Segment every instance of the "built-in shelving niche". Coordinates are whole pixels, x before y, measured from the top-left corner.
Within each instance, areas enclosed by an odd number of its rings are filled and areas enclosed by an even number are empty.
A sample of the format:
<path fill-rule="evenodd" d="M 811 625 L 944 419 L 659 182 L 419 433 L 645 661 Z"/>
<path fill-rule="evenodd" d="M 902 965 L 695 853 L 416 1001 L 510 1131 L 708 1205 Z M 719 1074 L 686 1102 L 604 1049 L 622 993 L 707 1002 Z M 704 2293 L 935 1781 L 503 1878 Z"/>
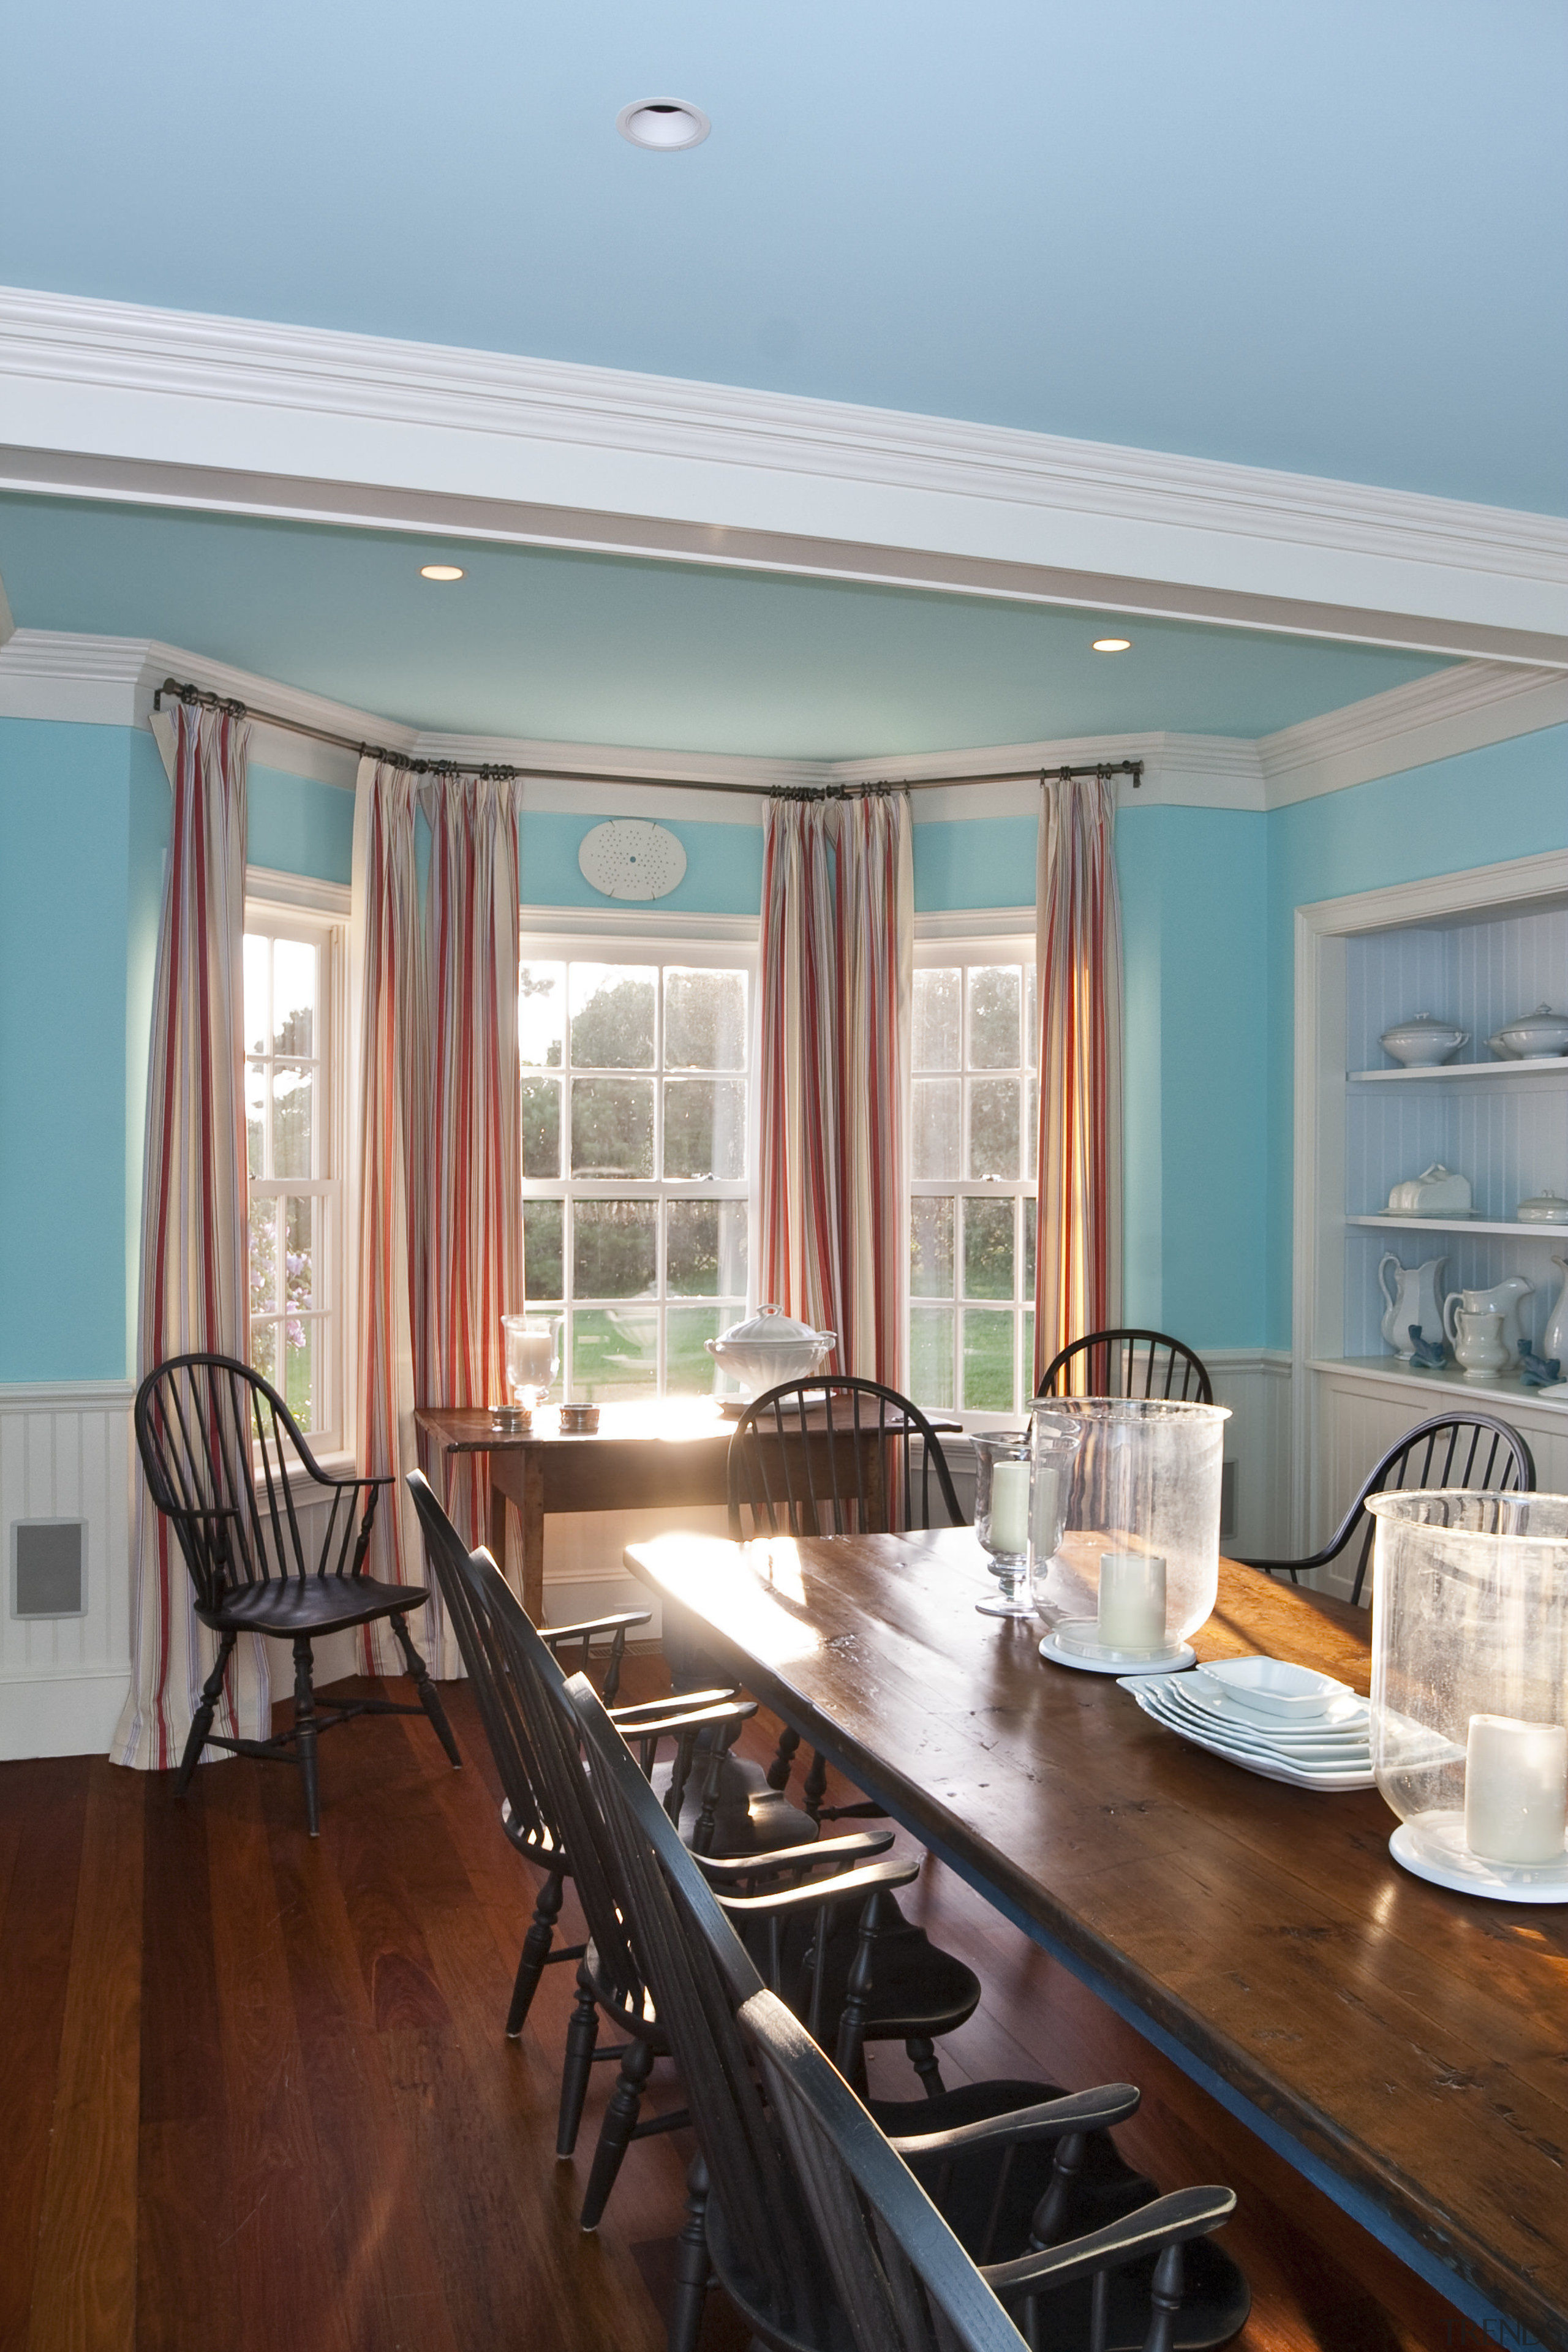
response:
<path fill-rule="evenodd" d="M 1485 1041 L 1501 1026 L 1543 1002 L 1568 1011 L 1568 910 L 1556 908 L 1363 933 L 1346 941 L 1345 1211 L 1352 1221 L 1385 1209 L 1391 1186 L 1438 1161 L 1470 1178 L 1477 1225 L 1511 1223 L 1520 1201 L 1548 1188 L 1568 1197 L 1568 1064 L 1500 1065 Z M 1563 1279 L 1552 1259 L 1568 1255 L 1568 1227 L 1470 1233 L 1434 1220 L 1434 1226 L 1348 1223 L 1344 1249 L 1343 1357 L 1354 1360 L 1386 1354 L 1376 1268 L 1385 1251 L 1408 1265 L 1444 1256 L 1441 1292 L 1488 1287 L 1516 1272 L 1533 1284 L 1521 1322 L 1532 1346 L 1542 1336 Z M 1358 1082 L 1357 1073 L 1394 1067 L 1378 1042 L 1383 1030 L 1424 1012 L 1453 1021 L 1470 1034 L 1454 1062 L 1422 1078 L 1386 1084 Z"/>

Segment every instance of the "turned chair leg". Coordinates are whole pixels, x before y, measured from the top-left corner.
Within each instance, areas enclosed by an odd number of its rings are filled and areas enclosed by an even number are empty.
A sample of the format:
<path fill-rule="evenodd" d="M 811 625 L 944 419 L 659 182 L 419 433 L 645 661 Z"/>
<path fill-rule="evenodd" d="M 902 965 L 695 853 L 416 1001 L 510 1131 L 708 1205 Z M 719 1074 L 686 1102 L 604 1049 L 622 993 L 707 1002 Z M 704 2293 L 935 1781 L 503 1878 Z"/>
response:
<path fill-rule="evenodd" d="M 783 1791 L 787 1785 L 795 1755 L 800 1744 L 799 1734 L 787 1727 L 781 1733 L 773 1760 L 766 1772 L 767 1786 L 777 1791 Z"/>
<path fill-rule="evenodd" d="M 551 1949 L 555 1924 L 563 1905 L 563 1883 L 560 1873 L 548 1875 L 540 1890 L 531 1921 L 523 1943 L 506 2024 L 506 2036 L 515 2039 L 520 2036 Z"/>
<path fill-rule="evenodd" d="M 626 2046 L 616 2085 L 602 2125 L 579 2224 L 585 2232 L 597 2228 L 636 2126 L 643 2090 L 653 2064 L 653 2053 L 648 2044 L 635 2037 Z"/>
<path fill-rule="evenodd" d="M 222 1634 L 216 1662 L 202 1690 L 201 1696 L 184 1750 L 175 1788 L 176 1796 L 184 1796 L 211 1730 L 228 1664 L 237 1638 L 232 1632 Z"/>
<path fill-rule="evenodd" d="M 595 1994 L 579 1971 L 576 2006 L 567 2032 L 562 2078 L 556 2149 L 557 2157 L 569 2158 L 574 2150 L 597 2037 L 598 2011 Z"/>
<path fill-rule="evenodd" d="M 705 2214 L 709 2193 L 709 2178 L 701 2156 L 693 2158 L 687 2176 L 686 2221 L 677 2240 L 676 2277 L 667 2338 L 667 2352 L 697 2352 L 710 2276 L 710 2261 L 706 2241 Z"/>
<path fill-rule="evenodd" d="M 460 1768 L 462 1760 L 437 1688 L 426 1664 L 411 1638 L 405 1621 L 405 1612 L 398 1611 L 392 1615 L 390 1622 L 404 1655 L 419 1700 L 454 1768 Z"/>
<path fill-rule="evenodd" d="M 819 1749 L 813 1752 L 803 1791 L 805 1809 L 813 1821 L 819 1819 L 826 1790 L 827 1768 L 825 1755 Z"/>
<path fill-rule="evenodd" d="M 317 1757 L 318 1736 L 314 1705 L 312 1647 L 310 1636 L 296 1636 L 292 1644 L 295 1663 L 295 1728 L 297 1738 L 297 1759 L 303 1780 L 309 1836 L 318 1837 L 320 1814 Z"/>
<path fill-rule="evenodd" d="M 927 2097 L 942 2096 L 944 2087 L 931 2039 L 927 2036 L 913 2036 L 906 2040 L 906 2051 L 921 2080 Z"/>

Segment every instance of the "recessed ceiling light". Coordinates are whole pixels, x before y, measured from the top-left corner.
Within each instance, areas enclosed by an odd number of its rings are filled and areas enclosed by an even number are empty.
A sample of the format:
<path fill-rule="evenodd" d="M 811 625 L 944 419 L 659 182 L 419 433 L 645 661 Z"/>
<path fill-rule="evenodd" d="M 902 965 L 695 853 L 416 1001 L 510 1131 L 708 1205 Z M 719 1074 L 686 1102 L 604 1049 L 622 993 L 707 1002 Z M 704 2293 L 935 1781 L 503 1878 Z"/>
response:
<path fill-rule="evenodd" d="M 705 141 L 710 131 L 710 118 L 699 108 L 688 102 L 660 98 L 636 101 L 623 108 L 616 116 L 616 129 L 626 140 L 643 148 L 668 152 L 692 147 Z"/>
<path fill-rule="evenodd" d="M 463 569 L 455 565 L 436 563 L 420 566 L 420 577 L 435 582 L 447 583 L 458 581 L 465 576 Z"/>
<path fill-rule="evenodd" d="M 1131 649 L 1131 641 L 1122 637 L 1106 637 L 1093 641 L 1091 649 L 1100 653 L 1119 653 Z"/>

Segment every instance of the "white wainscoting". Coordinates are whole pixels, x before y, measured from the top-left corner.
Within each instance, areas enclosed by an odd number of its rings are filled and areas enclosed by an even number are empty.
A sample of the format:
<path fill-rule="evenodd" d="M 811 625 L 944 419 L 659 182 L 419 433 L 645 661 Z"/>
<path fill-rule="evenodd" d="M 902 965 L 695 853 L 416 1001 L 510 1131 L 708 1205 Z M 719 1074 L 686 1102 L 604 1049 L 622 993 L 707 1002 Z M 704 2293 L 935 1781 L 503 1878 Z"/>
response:
<path fill-rule="evenodd" d="M 106 1749 L 129 1687 L 129 1545 L 133 1383 L 120 1381 L 0 1386 L 0 1536 L 5 1547 L 5 1592 L 0 1606 L 0 1759 L 100 1753 Z M 84 1552 L 86 1612 L 79 1617 L 19 1621 L 12 1613 L 13 1523 L 18 1519 L 81 1517 L 86 1523 Z"/>
<path fill-rule="evenodd" d="M 1215 1403 L 1230 1408 L 1232 1418 L 1226 1430 L 1225 1457 L 1234 1481 L 1234 1517 L 1221 1546 L 1230 1558 L 1285 1557 L 1289 1551 L 1291 1409 L 1291 1359 L 1285 1350 L 1205 1349 L 1200 1352 L 1212 1378 Z"/>

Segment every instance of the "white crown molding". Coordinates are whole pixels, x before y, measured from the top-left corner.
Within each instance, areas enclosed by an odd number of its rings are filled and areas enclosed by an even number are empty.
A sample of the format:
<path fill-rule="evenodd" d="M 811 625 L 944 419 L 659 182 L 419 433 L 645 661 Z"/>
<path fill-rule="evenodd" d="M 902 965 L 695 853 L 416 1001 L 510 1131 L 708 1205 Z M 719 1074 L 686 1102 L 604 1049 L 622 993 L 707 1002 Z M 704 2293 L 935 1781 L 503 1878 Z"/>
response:
<path fill-rule="evenodd" d="M 1551 662 L 1568 661 L 1568 526 L 1560 520 L 1382 488 L 949 419 L 489 352 L 0 288 L 0 480 L 18 488 L 146 500 L 797 571 L 1410 645 L 1442 652 Z"/>
<path fill-rule="evenodd" d="M 1117 779 L 1121 806 L 1188 805 L 1260 813 L 1568 722 L 1568 677 L 1506 663 L 1463 663 L 1260 739 L 1151 731 L 835 761 L 772 759 L 422 730 L 163 643 L 20 628 L 0 648 L 0 717 L 146 727 L 155 688 L 170 675 L 285 719 L 422 759 L 477 761 L 570 772 L 524 778 L 523 808 L 531 813 L 647 814 L 648 790 L 630 778 L 668 776 L 656 801 L 662 818 L 759 826 L 765 804 L 754 791 L 836 782 L 920 783 L 928 777 L 1025 772 L 1008 781 L 931 786 L 915 796 L 914 816 L 921 824 L 1036 813 L 1039 775 L 1063 765 L 1142 759 L 1142 783 Z M 252 719 L 251 764 L 353 788 L 358 754 L 256 719 Z M 752 794 L 711 789 L 730 785 L 753 787 Z"/>

